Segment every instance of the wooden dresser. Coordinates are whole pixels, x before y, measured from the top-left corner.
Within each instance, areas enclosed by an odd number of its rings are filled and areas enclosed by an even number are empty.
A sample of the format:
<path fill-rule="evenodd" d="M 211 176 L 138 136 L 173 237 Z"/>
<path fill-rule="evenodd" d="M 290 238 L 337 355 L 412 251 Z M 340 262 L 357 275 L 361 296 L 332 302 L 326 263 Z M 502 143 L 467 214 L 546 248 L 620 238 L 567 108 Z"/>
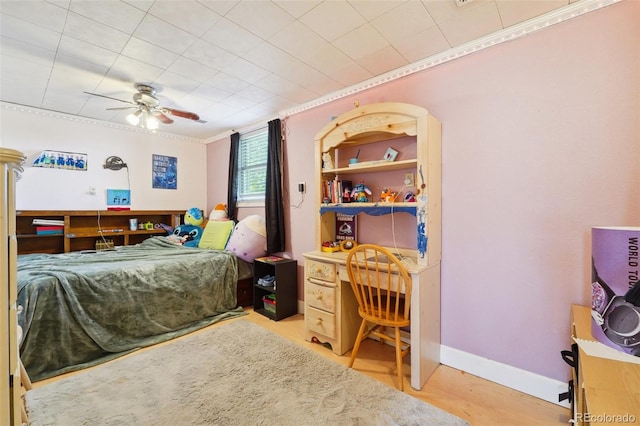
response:
<path fill-rule="evenodd" d="M 597 357 L 587 355 L 582 349 L 578 349 L 577 369 L 573 370 L 574 392 L 574 423 L 581 425 L 601 425 L 640 424 L 640 364 L 636 364 Z M 571 311 L 571 328 L 572 338 L 578 338 L 586 340 L 592 340 L 590 307 L 573 305 Z"/>

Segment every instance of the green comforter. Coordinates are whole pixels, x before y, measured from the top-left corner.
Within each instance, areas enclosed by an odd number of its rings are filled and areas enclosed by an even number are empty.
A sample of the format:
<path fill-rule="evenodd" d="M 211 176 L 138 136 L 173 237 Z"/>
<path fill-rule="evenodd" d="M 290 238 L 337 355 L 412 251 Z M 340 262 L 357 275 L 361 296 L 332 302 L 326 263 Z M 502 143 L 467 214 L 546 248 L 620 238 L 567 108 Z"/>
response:
<path fill-rule="evenodd" d="M 174 245 L 162 237 L 153 237 L 138 245 L 122 247 L 112 251 L 53 254 L 32 254 L 18 256 L 18 304 L 24 308 L 18 319 L 24 333 L 20 348 L 22 360 L 31 378 L 35 381 L 92 365 L 123 355 L 134 350 L 182 335 L 228 317 L 245 314 L 241 308 L 236 308 L 237 260 L 234 255 L 221 251 L 195 249 Z"/>

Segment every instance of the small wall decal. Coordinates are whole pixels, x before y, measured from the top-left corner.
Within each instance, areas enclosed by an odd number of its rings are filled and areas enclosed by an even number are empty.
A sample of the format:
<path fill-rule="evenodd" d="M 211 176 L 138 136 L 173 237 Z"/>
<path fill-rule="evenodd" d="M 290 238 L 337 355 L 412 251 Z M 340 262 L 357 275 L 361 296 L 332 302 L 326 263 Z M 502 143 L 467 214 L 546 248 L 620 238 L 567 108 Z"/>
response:
<path fill-rule="evenodd" d="M 40 153 L 33 161 L 33 167 L 50 168 L 69 170 L 86 171 L 87 169 L 87 154 L 83 153 L 77 153 L 60 151 L 46 150 Z"/>

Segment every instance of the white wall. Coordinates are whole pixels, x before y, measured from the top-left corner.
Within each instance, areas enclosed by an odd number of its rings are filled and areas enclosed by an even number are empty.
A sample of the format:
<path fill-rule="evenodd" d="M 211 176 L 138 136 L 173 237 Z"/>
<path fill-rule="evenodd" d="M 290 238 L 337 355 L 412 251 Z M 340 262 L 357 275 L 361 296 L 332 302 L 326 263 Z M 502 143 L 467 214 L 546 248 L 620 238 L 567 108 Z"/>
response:
<path fill-rule="evenodd" d="M 106 189 L 128 189 L 130 180 L 131 210 L 179 210 L 197 207 L 206 210 L 206 145 L 192 140 L 137 130 L 105 123 L 78 119 L 64 114 L 50 114 L 39 110 L 23 111 L 3 103 L 0 107 L 0 146 L 19 150 L 27 155 L 28 159 L 22 178 L 17 184 L 17 209 L 22 210 L 93 210 L 106 208 Z M 38 168 L 30 166 L 38 152 L 48 150 L 84 153 L 88 155 L 88 170 L 82 171 Z M 152 188 L 152 154 L 178 157 L 177 190 Z M 116 171 L 102 168 L 105 161 L 111 155 L 119 156 L 127 163 L 129 176 L 126 168 Z M 88 194 L 90 185 L 96 188 L 96 196 Z"/>

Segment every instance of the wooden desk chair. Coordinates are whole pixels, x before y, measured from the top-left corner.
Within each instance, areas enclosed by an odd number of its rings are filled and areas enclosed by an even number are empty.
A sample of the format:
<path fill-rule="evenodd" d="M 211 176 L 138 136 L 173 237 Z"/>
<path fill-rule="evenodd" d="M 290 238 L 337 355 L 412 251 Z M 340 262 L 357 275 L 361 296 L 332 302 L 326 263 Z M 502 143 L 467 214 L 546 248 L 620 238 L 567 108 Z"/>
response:
<path fill-rule="evenodd" d="M 397 257 L 385 248 L 372 244 L 364 244 L 358 246 L 349 252 L 346 262 L 349 279 L 358 304 L 358 311 L 362 321 L 355 343 L 349 363 L 349 368 L 353 365 L 362 341 L 370 335 L 378 336 L 381 342 L 386 341 L 393 342 L 395 346 L 397 371 L 400 390 L 404 390 L 403 366 L 402 359 L 410 350 L 410 344 L 401 341 L 400 328 L 410 326 L 410 306 L 412 283 L 407 270 Z M 385 333 L 385 327 L 392 327 L 395 331 L 394 338 Z"/>

